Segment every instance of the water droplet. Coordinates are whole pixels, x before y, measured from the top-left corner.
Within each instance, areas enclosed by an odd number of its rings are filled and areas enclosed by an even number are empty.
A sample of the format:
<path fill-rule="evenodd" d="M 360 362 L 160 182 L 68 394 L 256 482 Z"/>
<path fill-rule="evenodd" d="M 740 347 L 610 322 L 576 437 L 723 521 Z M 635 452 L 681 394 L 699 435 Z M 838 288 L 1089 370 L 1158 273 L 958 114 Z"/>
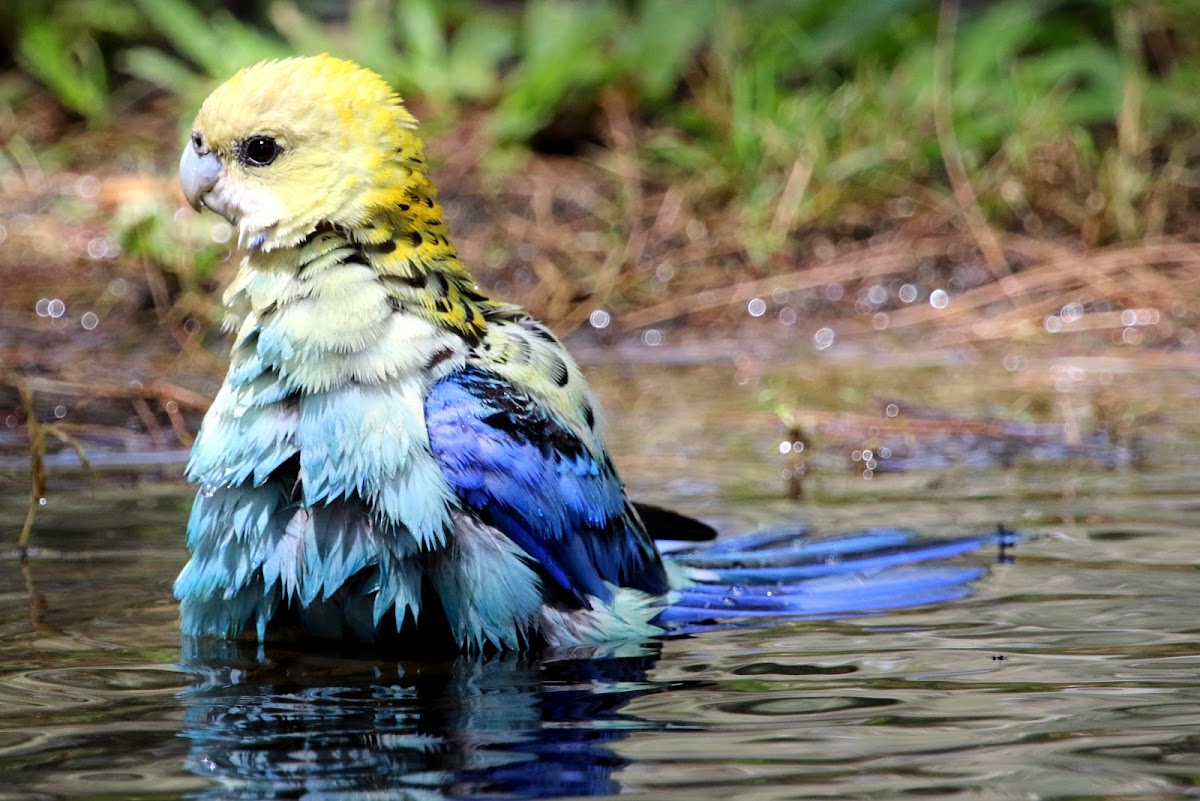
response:
<path fill-rule="evenodd" d="M 1083 306 L 1079 303 L 1074 302 L 1064 305 L 1060 311 L 1060 316 L 1064 323 L 1072 323 L 1077 321 L 1082 318 L 1084 311 Z"/>
<path fill-rule="evenodd" d="M 910 217 L 915 213 L 916 205 L 912 198 L 906 196 L 902 196 L 891 201 L 889 205 L 893 216 L 904 218 Z"/>
<path fill-rule="evenodd" d="M 82 175 L 76 182 L 76 191 L 79 196 L 88 199 L 93 199 L 99 195 L 101 188 L 101 182 L 95 175 Z"/>
<path fill-rule="evenodd" d="M 827 349 L 834 343 L 835 337 L 835 332 L 830 327 L 821 327 L 813 336 L 814 347 L 819 350 L 823 350 Z"/>
<path fill-rule="evenodd" d="M 107 288 L 107 292 L 114 297 L 122 297 L 128 292 L 128 282 L 123 278 L 117 278 L 110 282 Z"/>
<path fill-rule="evenodd" d="M 832 283 L 825 286 L 824 291 L 824 296 L 826 300 L 833 302 L 840 301 L 844 296 L 844 288 L 841 284 Z"/>
<path fill-rule="evenodd" d="M 767 309 L 767 304 L 762 298 L 752 298 L 747 305 L 747 311 L 750 316 L 757 318 L 763 316 Z"/>
<path fill-rule="evenodd" d="M 1010 178 L 1002 182 L 1000 188 L 1000 194 L 1010 204 L 1017 204 L 1022 200 L 1024 193 L 1022 185 L 1014 179 Z"/>
<path fill-rule="evenodd" d="M 780 323 L 786 326 L 794 325 L 797 321 L 798 317 L 797 312 L 791 307 L 786 307 L 780 310 L 778 318 Z"/>
<path fill-rule="evenodd" d="M 170 400 L 164 404 L 164 408 L 167 413 L 172 414 L 178 412 L 178 404 L 174 400 Z"/>
<path fill-rule="evenodd" d="M 90 238 L 87 244 L 86 249 L 87 254 L 91 259 L 96 260 L 103 259 L 108 251 L 108 245 L 107 238 L 102 236 Z"/>
<path fill-rule="evenodd" d="M 67 410 L 64 405 L 57 405 L 54 410 L 54 415 L 56 419 L 61 419 L 66 416 Z"/>
<path fill-rule="evenodd" d="M 888 295 L 887 289 L 882 285 L 877 284 L 870 287 L 867 291 L 866 296 L 868 301 L 872 304 L 878 306 L 886 302 Z"/>
<path fill-rule="evenodd" d="M 865 469 L 862 473 L 862 478 L 865 480 L 869 480 L 873 478 L 874 471 L 871 469 Z"/>
<path fill-rule="evenodd" d="M 874 457 L 873 451 L 869 449 L 862 450 L 862 461 L 871 461 Z"/>
<path fill-rule="evenodd" d="M 98 326 L 99 318 L 94 312 L 88 311 L 81 316 L 80 323 L 85 330 L 93 330 Z"/>
<path fill-rule="evenodd" d="M 1007 353 L 1003 358 L 1003 364 L 1006 370 L 1010 372 L 1014 372 L 1022 368 L 1023 361 L 1020 356 L 1012 353 Z"/>
<path fill-rule="evenodd" d="M 912 284 L 904 284 L 900 289 L 898 293 L 900 300 L 905 303 L 912 303 L 918 298 L 918 291 L 916 286 Z"/>
<path fill-rule="evenodd" d="M 1122 336 L 1122 341 L 1127 344 L 1138 344 L 1142 338 L 1141 332 L 1137 328 L 1130 327 L 1123 329 Z"/>
<path fill-rule="evenodd" d="M 854 450 L 851 455 L 852 461 L 858 462 L 862 460 L 862 450 Z"/>
<path fill-rule="evenodd" d="M 213 242 L 220 244 L 225 244 L 231 241 L 233 234 L 233 228 L 227 222 L 219 221 L 212 224 L 210 231 L 210 237 Z"/>
<path fill-rule="evenodd" d="M 35 304 L 35 313 L 40 317 L 48 317 L 49 313 L 48 311 L 50 300 L 46 298 L 40 298 Z"/>
<path fill-rule="evenodd" d="M 872 326 L 874 330 L 881 331 L 888 328 L 890 321 L 889 315 L 884 312 L 877 312 L 872 317 Z"/>
<path fill-rule="evenodd" d="M 669 282 L 677 273 L 677 268 L 670 260 L 665 260 L 655 268 L 655 275 L 661 282 Z"/>
<path fill-rule="evenodd" d="M 944 309 L 948 305 L 949 297 L 948 293 L 942 289 L 935 289 L 930 294 L 929 301 L 932 306 L 937 309 Z"/>
<path fill-rule="evenodd" d="M 183 329 L 188 336 L 195 336 L 200 331 L 201 325 L 199 321 L 195 318 L 189 317 L 183 322 Z"/>
<path fill-rule="evenodd" d="M 61 299 L 55 298 L 50 300 L 47 306 L 47 315 L 55 320 L 62 317 L 66 310 L 66 305 Z"/>
<path fill-rule="evenodd" d="M 779 454 L 789 454 L 792 450 L 792 442 L 784 441 L 779 444 Z"/>
<path fill-rule="evenodd" d="M 641 339 L 642 343 L 649 347 L 656 347 L 662 344 L 664 340 L 662 332 L 656 329 L 650 329 L 642 333 Z"/>
<path fill-rule="evenodd" d="M 38 500 L 38 504 L 43 507 L 47 505 L 48 502 L 46 497 L 40 497 Z"/>
<path fill-rule="evenodd" d="M 1062 331 L 1063 326 L 1061 318 L 1056 315 L 1048 315 L 1044 321 L 1044 327 L 1047 332 L 1052 333 L 1058 333 Z"/>
<path fill-rule="evenodd" d="M 603 329 L 609 326 L 611 322 L 611 315 L 608 311 L 601 309 L 595 309 L 589 316 L 589 323 L 596 329 Z"/>
<path fill-rule="evenodd" d="M 894 418 L 898 416 L 900 409 L 898 405 L 894 403 L 889 403 L 885 408 L 885 412 L 886 416 L 890 418 Z"/>
<path fill-rule="evenodd" d="M 689 220 L 685 227 L 685 233 L 690 240 L 695 241 L 704 238 L 707 234 L 707 228 L 704 222 L 698 219 L 694 219 Z"/>
<path fill-rule="evenodd" d="M 5 417 L 5 425 L 9 428 L 13 428 L 17 426 L 19 421 L 16 415 L 10 414 Z"/>
<path fill-rule="evenodd" d="M 884 446 L 879 449 L 879 453 L 878 455 L 881 460 L 886 460 L 891 458 L 892 453 L 889 447 Z"/>

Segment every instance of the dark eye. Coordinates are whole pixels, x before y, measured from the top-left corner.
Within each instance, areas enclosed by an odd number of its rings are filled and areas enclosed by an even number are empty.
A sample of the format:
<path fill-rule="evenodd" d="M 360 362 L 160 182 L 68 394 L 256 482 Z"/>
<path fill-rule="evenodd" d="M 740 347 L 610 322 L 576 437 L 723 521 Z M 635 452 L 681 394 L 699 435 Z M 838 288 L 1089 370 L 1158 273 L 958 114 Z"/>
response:
<path fill-rule="evenodd" d="M 273 162 L 282 150 L 273 137 L 259 135 L 248 138 L 243 142 L 240 152 L 241 160 L 245 163 L 252 166 L 266 166 Z"/>

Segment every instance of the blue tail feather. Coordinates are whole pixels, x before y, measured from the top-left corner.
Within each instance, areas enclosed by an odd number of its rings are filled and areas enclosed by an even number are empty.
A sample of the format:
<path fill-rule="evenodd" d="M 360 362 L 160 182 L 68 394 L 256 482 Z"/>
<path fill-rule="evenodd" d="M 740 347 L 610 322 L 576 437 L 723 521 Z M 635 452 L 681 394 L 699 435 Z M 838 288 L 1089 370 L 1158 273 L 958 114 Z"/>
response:
<path fill-rule="evenodd" d="M 692 624 L 713 624 L 705 628 L 722 628 L 718 621 L 734 622 L 750 620 L 799 619 L 816 619 L 864 614 L 892 609 L 940 603 L 961 598 L 971 593 L 967 583 L 978 578 L 982 572 L 964 570 L 960 575 L 946 578 L 951 584 L 907 590 L 899 583 L 885 582 L 886 589 L 877 593 L 864 593 L 862 586 L 829 588 L 823 589 L 828 595 L 814 594 L 810 597 L 794 599 L 788 607 L 768 610 L 758 609 L 698 607 L 678 604 L 673 605 L 660 614 L 655 622 L 674 632 L 692 631 Z"/>
<path fill-rule="evenodd" d="M 723 584 L 750 583 L 789 583 L 810 578 L 854 572 L 859 573 L 878 570 L 886 567 L 946 558 L 976 550 L 985 543 L 982 539 L 970 538 L 952 541 L 914 544 L 907 547 L 872 550 L 862 554 L 854 553 L 837 554 L 826 560 L 796 564 L 770 565 L 755 567 L 722 568 L 704 571 L 706 580 L 714 580 Z"/>
<path fill-rule="evenodd" d="M 808 539 L 802 531 L 775 531 L 725 539 L 707 546 L 668 556 L 693 583 L 678 589 L 672 604 L 654 622 L 675 631 L 687 632 L 744 625 L 756 619 L 831 617 L 940 602 L 962 597 L 970 593 L 969 584 L 984 575 L 984 568 L 977 565 L 929 564 L 993 545 L 1011 545 L 1015 535 L 1006 531 L 938 540 L 925 540 L 908 530 L 890 528 L 869 530 L 826 539 Z"/>
<path fill-rule="evenodd" d="M 744 534 L 731 537 L 726 537 L 707 543 L 692 547 L 682 553 L 693 555 L 715 556 L 719 554 L 740 553 L 768 548 L 784 543 L 801 542 L 810 532 L 804 528 L 790 528 L 786 529 L 774 529 L 762 532 Z"/>
<path fill-rule="evenodd" d="M 740 537 L 733 537 L 725 550 L 715 553 L 704 550 L 697 550 L 673 556 L 673 561 L 682 565 L 709 569 L 732 568 L 753 569 L 771 567 L 782 567 L 811 563 L 817 559 L 900 546 L 911 543 L 915 536 L 911 531 L 899 529 L 871 529 L 861 533 L 848 535 L 834 539 L 808 540 L 801 534 L 786 532 L 786 547 L 759 547 L 734 549 Z M 767 541 L 772 546 L 776 541 Z"/>

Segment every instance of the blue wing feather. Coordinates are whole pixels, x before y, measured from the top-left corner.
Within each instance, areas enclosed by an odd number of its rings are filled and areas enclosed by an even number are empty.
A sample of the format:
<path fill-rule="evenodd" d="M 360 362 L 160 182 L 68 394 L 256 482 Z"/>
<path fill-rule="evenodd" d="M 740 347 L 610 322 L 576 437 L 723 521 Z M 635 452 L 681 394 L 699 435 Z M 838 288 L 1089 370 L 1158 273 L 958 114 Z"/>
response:
<path fill-rule="evenodd" d="M 446 376 L 433 385 L 424 405 L 430 445 L 445 477 L 464 509 L 512 540 L 560 593 L 583 607 L 590 608 L 589 595 L 606 602 L 611 598 L 610 584 L 637 588 L 655 595 L 669 590 L 663 566 L 652 542 L 625 498 L 624 490 L 606 453 L 593 453 L 578 436 L 533 399 L 496 374 L 470 366 Z"/>

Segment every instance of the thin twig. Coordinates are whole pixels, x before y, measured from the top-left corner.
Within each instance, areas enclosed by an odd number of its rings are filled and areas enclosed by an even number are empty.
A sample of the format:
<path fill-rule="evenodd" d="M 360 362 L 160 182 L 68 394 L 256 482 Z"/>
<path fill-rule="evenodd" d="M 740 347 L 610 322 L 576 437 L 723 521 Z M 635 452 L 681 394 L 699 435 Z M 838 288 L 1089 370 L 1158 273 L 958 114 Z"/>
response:
<path fill-rule="evenodd" d="M 30 495 L 27 513 L 17 544 L 18 551 L 23 559 L 27 553 L 37 512 L 41 506 L 46 493 L 47 477 L 45 469 L 45 452 L 47 436 L 52 436 L 74 449 L 83 467 L 90 471 L 91 466 L 82 443 L 62 430 L 57 424 L 43 423 L 38 419 L 33 399 L 33 392 L 27 381 L 21 381 L 17 386 L 25 415 L 30 457 Z"/>

